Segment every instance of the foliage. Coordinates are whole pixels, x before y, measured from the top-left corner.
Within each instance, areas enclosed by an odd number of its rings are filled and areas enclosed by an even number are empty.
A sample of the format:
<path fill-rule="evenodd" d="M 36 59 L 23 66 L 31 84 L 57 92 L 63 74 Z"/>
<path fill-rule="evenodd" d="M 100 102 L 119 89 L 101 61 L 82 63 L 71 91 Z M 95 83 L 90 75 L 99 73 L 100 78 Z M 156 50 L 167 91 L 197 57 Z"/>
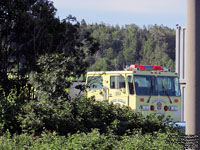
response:
<path fill-rule="evenodd" d="M 93 57 L 89 56 L 87 60 L 90 65 L 89 70 L 123 70 L 126 65 L 134 64 L 153 65 L 158 65 L 165 66 L 174 70 L 175 68 L 174 64 L 175 58 L 175 32 L 174 30 L 164 26 L 157 26 L 157 25 L 145 27 L 140 27 L 134 24 L 127 25 L 122 27 L 117 26 L 113 26 L 102 24 L 97 24 L 87 25 L 85 21 L 82 28 L 91 32 L 93 37 L 97 39 L 100 43 L 100 47 L 99 51 L 97 51 Z M 102 63 L 103 64 L 107 64 L 102 67 Z"/>
<path fill-rule="evenodd" d="M 80 66 L 80 64 L 75 62 L 78 58 L 71 59 L 63 53 L 59 54 L 57 53 L 55 54 L 47 54 L 43 56 L 41 56 L 38 60 L 38 66 L 40 70 L 36 72 L 31 72 L 29 82 L 34 88 L 36 92 L 35 93 L 38 100 L 49 99 L 47 100 L 52 99 L 56 100 L 60 99 L 65 98 L 69 95 L 66 91 L 70 86 L 73 80 L 77 75 L 77 68 L 81 67 Z"/>
<path fill-rule="evenodd" d="M 59 43 L 51 44 L 49 43 L 53 42 L 49 39 L 49 36 L 53 36 L 51 29 L 54 24 L 54 26 L 59 23 L 59 20 L 55 18 L 55 9 L 51 1 L 33 0 L 29 1 L 17 0 L 18 1 L 10 0 L 2 0 L 0 4 L 1 4 L 0 17 L 1 22 L 0 31 L 0 43 L 1 41 L 0 48 L 0 74 L 1 76 L 0 83 L 5 90 L 6 94 L 10 93 L 9 89 L 12 89 L 12 83 L 9 78 L 8 73 L 14 74 L 19 79 L 24 78 L 31 69 L 34 69 L 35 62 L 39 54 L 46 52 L 53 47 L 50 48 L 50 46 L 54 45 L 59 45 Z M 18 90 L 22 87 L 17 86 Z M 22 86 L 26 85 L 25 81 Z"/>
<path fill-rule="evenodd" d="M 87 25 L 83 19 L 80 24 L 75 17 L 69 16 L 63 20 L 55 17 L 56 9 L 51 1 L 47 0 L 0 0 L 0 19 L 1 23 L 0 28 L 0 136 L 0 149 L 97 149 L 137 149 L 172 149 L 181 148 L 181 146 L 175 144 L 171 146 L 166 142 L 167 136 L 172 133 L 178 134 L 173 127 L 166 126 L 162 117 L 157 117 L 155 114 L 145 117 L 125 107 L 118 107 L 108 103 L 107 101 L 101 102 L 94 101 L 94 98 L 78 97 L 72 100 L 69 96 L 69 88 L 74 78 L 78 78 L 85 72 L 88 67 L 91 70 L 115 70 L 122 69 L 128 64 L 133 63 L 165 65 L 174 68 L 174 30 L 161 26 L 153 26 L 141 28 L 135 25 L 128 25 L 124 27 L 104 25 L 104 24 Z"/>
<path fill-rule="evenodd" d="M 1 22 L 0 31 L 0 83 L 3 89 L 5 89 L 6 94 L 8 94 L 12 88 L 13 83 L 10 79 L 8 73 L 14 74 L 19 81 L 27 76 L 32 71 L 39 72 L 38 64 L 38 60 L 43 55 L 46 57 L 52 54 L 60 54 L 64 53 L 68 64 L 68 72 L 74 72 L 74 74 L 80 76 L 86 69 L 86 64 L 85 59 L 86 55 L 92 55 L 98 48 L 98 44 L 95 39 L 91 37 L 90 33 L 86 31 L 81 32 L 80 24 L 75 17 L 69 16 L 65 19 L 61 21 L 60 19 L 55 17 L 56 11 L 52 1 L 46 0 L 32 0 L 28 1 L 20 0 L 2 0 L 0 3 L 1 8 L 0 13 L 0 18 Z M 27 84 L 27 82 L 22 82 L 25 84 L 17 86 L 18 90 Z M 73 69 L 71 67 L 76 67 L 76 69 Z M 69 71 L 71 69 L 73 71 Z"/>
<path fill-rule="evenodd" d="M 84 73 L 87 68 L 87 64 L 85 60 L 87 55 L 92 55 L 98 48 L 98 44 L 88 31 L 81 32 L 80 24 L 75 17 L 70 16 L 61 21 L 60 19 L 55 17 L 56 10 L 51 1 L 37 0 L 23 1 L 25 0 L 2 0 L 0 3 L 1 8 L 0 13 L 1 26 L 0 27 L 0 86 L 2 89 L 0 93 L 1 115 L 2 118 L 1 123 L 2 132 L 8 129 L 14 132 L 21 132 L 20 123 L 20 116 L 23 116 L 22 108 L 26 107 L 24 111 L 33 105 L 37 105 L 36 109 L 41 106 L 50 104 L 52 106 L 45 112 L 58 111 L 62 109 L 62 105 L 65 101 L 69 101 L 68 90 L 73 78 L 78 78 Z M 58 119 L 60 114 L 53 118 Z M 35 122 L 37 122 L 38 118 L 35 118 Z M 35 99 L 36 103 L 31 100 Z M 9 102 L 11 98 L 12 103 Z M 53 110 L 55 106 L 57 109 Z M 47 122 L 52 119 L 49 118 Z"/>
<path fill-rule="evenodd" d="M 91 69 L 96 70 L 111 70 L 112 68 L 110 66 L 111 63 L 109 59 L 105 58 L 99 58 L 95 63 L 95 65 L 91 67 L 94 67 Z"/>
<path fill-rule="evenodd" d="M 3 90 L 0 86 L 0 135 L 2 135 L 5 131 L 9 130 L 12 134 L 15 133 L 21 133 L 20 124 L 20 122 L 18 122 L 18 116 L 22 111 L 21 109 L 23 105 L 27 102 L 27 97 L 26 93 L 29 93 L 25 91 L 28 89 L 25 89 L 23 90 L 19 93 L 17 93 L 16 87 L 15 89 L 11 89 L 11 91 L 7 96 L 5 93 L 4 88 Z"/>
<path fill-rule="evenodd" d="M 28 149 L 33 150 L 37 149 L 44 150 L 64 149 L 69 150 L 84 149 L 91 150 L 89 149 L 102 150 L 102 149 L 109 150 L 134 150 L 138 149 L 151 150 L 155 149 L 164 150 L 166 149 L 171 150 L 179 150 L 184 149 L 184 145 L 173 142 L 169 143 L 168 136 L 169 138 L 170 133 L 160 133 L 148 134 L 142 135 L 141 132 L 138 132 L 133 135 L 129 136 L 122 136 L 119 138 L 111 133 L 108 135 L 100 134 L 98 130 L 94 129 L 89 133 L 79 133 L 71 135 L 67 137 L 56 135 L 56 133 L 45 132 L 39 137 L 34 137 L 31 135 L 25 134 L 10 136 L 11 135 L 7 132 L 4 136 L 0 137 L 0 149 L 5 150 L 17 150 Z"/>
<path fill-rule="evenodd" d="M 94 129 L 94 128 L 98 129 L 101 134 L 106 133 L 104 134 L 112 133 L 116 135 L 133 134 L 137 130 L 141 129 L 142 133 L 152 133 L 155 131 L 159 131 L 166 132 L 169 127 L 165 125 L 163 117 L 158 117 L 154 114 L 146 117 L 142 116 L 142 114 L 134 112 L 133 110 L 129 110 L 128 107 L 118 107 L 113 104 L 109 104 L 107 101 L 101 102 L 97 102 L 92 98 L 80 98 L 80 97 L 72 101 L 68 101 L 63 99 L 59 100 L 60 99 L 54 100 L 48 99 L 32 101 L 23 106 L 23 113 L 19 117 L 23 131 L 40 135 L 43 130 L 48 130 L 57 132 L 60 135 L 66 135 L 69 133 L 73 134 L 79 131 L 87 133 Z"/>

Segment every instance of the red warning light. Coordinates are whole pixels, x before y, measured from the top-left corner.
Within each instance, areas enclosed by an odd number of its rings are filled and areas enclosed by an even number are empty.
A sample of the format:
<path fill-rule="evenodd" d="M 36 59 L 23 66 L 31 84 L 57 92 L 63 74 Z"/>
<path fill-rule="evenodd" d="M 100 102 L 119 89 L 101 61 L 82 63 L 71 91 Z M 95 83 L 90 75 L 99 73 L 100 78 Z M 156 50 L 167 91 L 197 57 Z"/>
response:
<path fill-rule="evenodd" d="M 174 102 L 177 103 L 178 103 L 179 100 L 178 99 L 174 99 Z"/>
<path fill-rule="evenodd" d="M 151 111 L 155 110 L 154 109 L 154 105 L 151 105 L 150 108 Z"/>
<path fill-rule="evenodd" d="M 145 69 L 144 65 L 130 65 L 130 69 L 136 69 L 145 70 Z"/>
<path fill-rule="evenodd" d="M 164 110 L 167 111 L 168 110 L 168 106 L 164 106 Z"/>
<path fill-rule="evenodd" d="M 146 70 L 154 70 L 161 71 L 164 69 L 160 66 L 156 66 L 146 65 L 130 65 L 129 68 L 135 70 L 133 69 Z"/>
<path fill-rule="evenodd" d="M 141 97 L 140 102 L 144 102 L 144 98 L 142 98 Z"/>
<path fill-rule="evenodd" d="M 153 70 L 162 70 L 162 67 L 160 66 L 152 66 L 153 68 Z"/>
<path fill-rule="evenodd" d="M 139 65 L 139 67 L 141 70 L 145 70 L 145 66 L 141 65 Z"/>

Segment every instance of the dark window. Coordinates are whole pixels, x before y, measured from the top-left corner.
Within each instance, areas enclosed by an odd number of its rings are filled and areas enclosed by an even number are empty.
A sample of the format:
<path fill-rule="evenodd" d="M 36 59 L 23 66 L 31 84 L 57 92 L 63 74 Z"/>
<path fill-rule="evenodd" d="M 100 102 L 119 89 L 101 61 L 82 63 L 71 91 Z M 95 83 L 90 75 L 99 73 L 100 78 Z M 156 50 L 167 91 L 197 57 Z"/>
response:
<path fill-rule="evenodd" d="M 102 89 L 103 85 L 102 87 L 102 77 L 100 76 L 88 76 L 87 83 L 87 88 L 90 89 L 95 89 L 93 90 L 98 89 Z"/>
<path fill-rule="evenodd" d="M 112 89 L 116 89 L 125 88 L 125 80 L 123 76 L 111 76 L 110 79 L 110 88 Z"/>
<path fill-rule="evenodd" d="M 138 95 L 158 95 L 157 85 L 156 82 L 156 77 L 154 76 L 137 75 L 134 75 L 135 87 L 137 96 Z"/>
<path fill-rule="evenodd" d="M 158 78 L 157 76 L 157 81 L 158 85 L 159 93 L 161 96 L 179 96 L 181 95 L 180 92 L 179 80 L 178 77 L 161 76 L 160 76 Z"/>
<path fill-rule="evenodd" d="M 128 76 L 127 79 L 129 89 L 129 93 L 132 94 L 134 94 L 134 91 L 133 80 L 132 76 Z"/>

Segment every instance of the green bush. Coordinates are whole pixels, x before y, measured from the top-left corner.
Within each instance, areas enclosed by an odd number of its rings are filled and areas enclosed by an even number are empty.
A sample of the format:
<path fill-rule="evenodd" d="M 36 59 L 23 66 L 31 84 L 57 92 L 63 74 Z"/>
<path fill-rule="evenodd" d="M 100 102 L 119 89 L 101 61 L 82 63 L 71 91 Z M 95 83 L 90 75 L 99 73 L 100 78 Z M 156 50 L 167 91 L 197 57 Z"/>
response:
<path fill-rule="evenodd" d="M 65 135 L 65 136 L 69 133 L 73 134 L 79 131 L 87 133 L 94 129 L 94 128 L 98 129 L 101 134 L 105 133 L 106 134 L 111 132 L 116 135 L 132 134 L 136 130 L 142 129 L 142 133 L 152 133 L 155 131 L 159 131 L 166 132 L 166 127 L 164 123 L 163 118 L 158 119 L 155 114 L 145 117 L 141 113 L 137 113 L 132 110 L 129 110 L 128 107 L 118 107 L 112 104 L 109 104 L 108 101 L 101 102 L 97 102 L 92 98 L 79 97 L 71 101 L 65 100 L 40 100 L 31 101 L 22 107 L 23 112 L 19 115 L 18 119 L 21 123 L 21 128 L 25 131 L 29 133 L 33 133 L 39 136 L 44 129 L 57 132 L 60 135 Z"/>
<path fill-rule="evenodd" d="M 73 121 L 74 119 L 71 113 L 71 108 L 70 104 L 66 101 L 57 101 L 53 103 L 52 102 L 47 100 L 42 100 L 44 101 L 32 101 L 26 105 L 22 108 L 24 112 L 23 113 L 19 115 L 18 119 L 21 123 L 21 127 L 24 132 L 33 133 L 37 135 L 40 135 L 43 130 L 55 131 L 61 135 L 67 135 L 73 127 L 74 125 Z"/>
<path fill-rule="evenodd" d="M 79 133 L 71 135 L 67 137 L 56 135 L 55 133 L 45 132 L 39 137 L 35 137 L 31 135 L 26 134 L 16 135 L 11 137 L 9 133 L 5 134 L 4 136 L 0 137 L 0 150 L 22 150 L 26 149 L 31 150 L 68 150 L 103 150 L 140 150 L 153 150 L 157 149 L 162 150 L 179 150 L 184 149 L 183 145 L 175 143 L 167 143 L 170 133 L 163 133 L 145 134 L 143 135 L 140 131 L 132 135 L 128 136 L 119 136 L 121 137 L 116 136 L 111 133 L 107 135 L 101 134 L 98 130 L 94 129 L 89 133 Z"/>
<path fill-rule="evenodd" d="M 27 98 L 26 94 L 29 92 L 25 91 L 28 89 L 24 89 L 19 92 L 17 92 L 17 88 L 10 89 L 10 94 L 9 92 L 7 96 L 5 92 L 0 86 L 0 135 L 2 135 L 5 131 L 9 130 L 12 133 L 20 133 L 21 131 L 20 124 L 21 124 L 18 120 L 18 116 L 21 112 L 22 114 L 22 106 L 26 104 L 27 102 Z"/>
<path fill-rule="evenodd" d="M 80 149 L 109 149 L 107 150 L 116 149 L 122 150 L 143 149 L 182 149 L 184 146 L 176 143 L 167 143 L 170 134 L 179 134 L 174 131 L 172 127 L 166 126 L 163 122 L 163 118 L 157 119 L 156 115 L 152 115 L 145 117 L 140 114 L 128 109 L 127 107 L 118 107 L 112 104 L 109 104 L 108 101 L 101 102 L 97 102 L 92 98 L 80 97 L 72 101 L 62 100 L 58 101 L 44 100 L 38 101 L 40 100 L 31 101 L 22 105 L 19 115 L 13 115 L 13 118 L 18 122 L 11 121 L 13 127 L 20 124 L 25 134 L 16 135 L 7 131 L 3 136 L 0 137 L 0 149 L 4 150 L 37 149 L 45 150 L 48 149 L 69 149 L 73 150 Z M 14 108 L 18 108 L 14 101 L 8 100 L 9 104 Z M 1 123 L 1 127 L 5 130 L 5 124 Z M 4 121 L 9 121 L 4 118 Z"/>

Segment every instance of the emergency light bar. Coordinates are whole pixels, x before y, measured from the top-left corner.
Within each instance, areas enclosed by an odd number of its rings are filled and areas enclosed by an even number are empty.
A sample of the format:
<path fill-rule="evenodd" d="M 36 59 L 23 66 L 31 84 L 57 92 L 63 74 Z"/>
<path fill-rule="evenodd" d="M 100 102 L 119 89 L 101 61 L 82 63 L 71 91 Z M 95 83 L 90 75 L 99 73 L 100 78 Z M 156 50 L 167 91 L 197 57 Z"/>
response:
<path fill-rule="evenodd" d="M 157 70 L 161 71 L 164 69 L 160 66 L 156 66 L 146 65 L 130 65 L 129 68 L 135 70 L 135 69 L 140 70 Z"/>

